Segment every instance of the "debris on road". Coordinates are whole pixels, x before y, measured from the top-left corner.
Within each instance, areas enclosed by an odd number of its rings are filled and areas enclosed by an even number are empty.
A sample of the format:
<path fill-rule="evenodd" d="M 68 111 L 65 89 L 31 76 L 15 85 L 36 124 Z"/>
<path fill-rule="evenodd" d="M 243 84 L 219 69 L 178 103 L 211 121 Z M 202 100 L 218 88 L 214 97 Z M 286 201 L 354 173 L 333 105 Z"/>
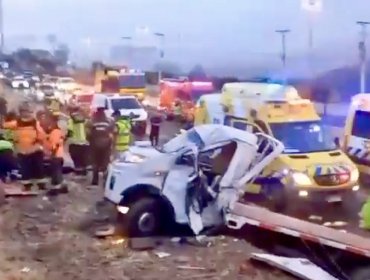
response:
<path fill-rule="evenodd" d="M 299 258 L 290 258 L 277 256 L 269 254 L 259 254 L 253 253 L 251 259 L 259 261 L 264 262 L 270 265 L 278 268 L 304 280 L 314 280 L 318 279 L 323 280 L 338 280 L 332 276 L 319 267 L 314 264 L 307 259 Z"/>
<path fill-rule="evenodd" d="M 159 258 L 163 258 L 171 256 L 171 254 L 164 252 L 155 252 L 154 254 Z"/>

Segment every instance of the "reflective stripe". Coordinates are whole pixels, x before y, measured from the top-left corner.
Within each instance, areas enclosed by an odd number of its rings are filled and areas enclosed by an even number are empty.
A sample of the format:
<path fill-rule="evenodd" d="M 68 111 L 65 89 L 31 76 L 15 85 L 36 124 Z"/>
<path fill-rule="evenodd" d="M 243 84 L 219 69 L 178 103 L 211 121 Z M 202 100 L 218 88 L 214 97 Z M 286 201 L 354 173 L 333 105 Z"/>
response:
<path fill-rule="evenodd" d="M 93 127 L 102 126 L 108 127 L 110 124 L 107 122 L 95 122 L 97 123 L 93 123 Z"/>
<path fill-rule="evenodd" d="M 23 185 L 33 184 L 32 183 L 32 181 L 30 180 L 20 180 L 19 182 Z"/>

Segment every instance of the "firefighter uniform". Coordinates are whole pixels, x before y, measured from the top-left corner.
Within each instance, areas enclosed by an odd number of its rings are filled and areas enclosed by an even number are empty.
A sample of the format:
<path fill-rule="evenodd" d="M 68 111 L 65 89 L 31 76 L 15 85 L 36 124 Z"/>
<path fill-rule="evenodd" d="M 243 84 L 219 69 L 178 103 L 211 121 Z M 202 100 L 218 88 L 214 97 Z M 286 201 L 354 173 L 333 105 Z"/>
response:
<path fill-rule="evenodd" d="M 45 157 L 49 164 L 50 179 L 53 190 L 60 190 L 65 188 L 63 177 L 63 167 L 64 145 L 64 136 L 62 130 L 58 127 L 56 119 L 52 118 L 48 127 L 44 129 L 45 131 L 45 136 L 43 145 L 44 149 Z"/>
<path fill-rule="evenodd" d="M 110 159 L 113 140 L 114 124 L 105 116 L 104 109 L 99 108 L 92 121 L 89 125 L 89 129 L 88 136 L 90 147 L 92 164 L 93 166 L 93 172 L 92 185 L 99 185 L 99 172 L 106 174 Z"/>
<path fill-rule="evenodd" d="M 68 121 L 68 132 L 67 136 L 70 142 L 69 148 L 69 152 L 72 160 L 74 164 L 75 174 L 83 176 L 87 175 L 87 169 L 89 153 L 89 147 L 87 139 L 86 128 L 86 120 L 82 113 L 77 109 L 70 112 L 70 118 Z"/>
<path fill-rule="evenodd" d="M 22 179 L 21 181 L 25 189 L 28 190 L 35 184 L 41 189 L 45 189 L 46 182 L 44 174 L 43 157 L 42 142 L 44 138 L 44 133 L 36 119 L 32 117 L 32 110 L 27 106 L 22 106 L 20 109 L 20 115 L 17 120 L 8 124 L 4 124 L 4 129 L 13 129 L 15 150 L 17 154 Z"/>
<path fill-rule="evenodd" d="M 120 157 L 122 154 L 128 150 L 131 138 L 131 131 L 132 127 L 131 124 L 130 119 L 123 117 L 119 117 L 117 121 L 116 120 L 115 141 L 115 149 L 116 157 Z"/>

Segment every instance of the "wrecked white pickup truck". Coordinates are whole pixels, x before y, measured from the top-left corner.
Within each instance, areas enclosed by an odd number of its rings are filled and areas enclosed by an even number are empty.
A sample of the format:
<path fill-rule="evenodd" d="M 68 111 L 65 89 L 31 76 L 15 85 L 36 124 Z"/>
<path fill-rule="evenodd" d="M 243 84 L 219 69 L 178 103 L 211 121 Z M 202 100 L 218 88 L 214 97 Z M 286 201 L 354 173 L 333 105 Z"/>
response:
<path fill-rule="evenodd" d="M 225 223 L 225 215 L 238 199 L 246 184 L 252 180 L 284 150 L 283 144 L 270 136 L 260 133 L 256 134 L 221 125 L 210 124 L 195 127 L 174 138 L 164 145 L 161 150 L 157 150 L 148 143 L 142 143 L 130 148 L 123 158 L 114 162 L 110 167 L 105 187 L 105 198 L 116 204 L 120 215 L 124 215 L 125 226 L 129 236 L 147 236 L 160 234 L 174 223 L 189 225 L 196 235 L 201 234 L 204 229 L 208 229 Z"/>

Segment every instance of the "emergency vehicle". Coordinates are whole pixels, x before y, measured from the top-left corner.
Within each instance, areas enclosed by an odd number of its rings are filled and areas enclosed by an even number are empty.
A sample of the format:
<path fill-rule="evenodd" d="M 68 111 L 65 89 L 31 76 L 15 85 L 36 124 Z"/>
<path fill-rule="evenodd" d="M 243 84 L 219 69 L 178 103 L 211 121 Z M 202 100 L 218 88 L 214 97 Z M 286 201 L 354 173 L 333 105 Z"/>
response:
<path fill-rule="evenodd" d="M 353 162 L 357 164 L 357 166 L 361 173 L 362 173 L 368 177 L 370 176 L 370 94 L 358 94 L 352 98 L 352 100 L 347 117 L 345 124 L 343 148 Z"/>
<path fill-rule="evenodd" d="M 188 224 L 193 230 L 208 226 L 213 227 L 224 224 L 240 237 L 257 247 L 276 256 L 283 255 L 306 265 L 300 275 L 305 274 L 303 279 L 333 280 L 337 279 L 366 280 L 370 278 L 370 240 L 363 232 L 349 233 L 269 211 L 265 208 L 250 204 L 238 195 L 246 182 L 253 181 L 263 168 L 269 165 L 274 158 L 284 150 L 280 142 L 266 134 L 253 134 L 218 125 L 205 125 L 195 127 L 172 139 L 159 151 L 144 141 L 136 141 L 121 159 L 115 161 L 110 165 L 105 185 L 104 197 L 116 207 L 118 214 L 117 222 L 127 231 L 128 236 L 135 237 L 157 236 L 172 231 L 176 224 Z M 314 274 L 309 260 L 333 276 Z M 271 150 L 262 149 L 264 145 L 270 146 Z M 349 225 L 348 230 L 354 230 L 353 225 Z M 284 259 L 288 262 L 292 259 Z"/>
<path fill-rule="evenodd" d="M 148 118 L 148 114 L 145 110 L 142 105 L 135 96 L 123 96 L 117 93 L 115 94 L 94 94 L 91 103 L 91 112 L 93 113 L 100 107 L 105 108 L 105 113 L 108 118 L 111 118 L 113 113 L 118 110 L 122 116 L 126 116 L 131 118 L 132 122 L 133 132 L 137 135 L 144 135 L 146 131 L 147 120 Z"/>
<path fill-rule="evenodd" d="M 126 68 L 128 67 L 105 67 L 104 69 L 96 72 L 95 85 L 97 92 L 115 93 L 119 93 L 122 95 L 132 95 L 136 96 L 139 100 L 143 100 L 146 94 L 146 84 L 145 73 L 139 70 L 131 69 Z"/>
<path fill-rule="evenodd" d="M 89 116 L 92 102 L 94 96 L 94 92 L 77 92 L 79 93 L 74 93 L 71 98 L 70 102 L 77 105 L 86 115 L 87 116 Z"/>
<path fill-rule="evenodd" d="M 316 112 L 312 101 L 301 99 L 294 87 L 277 84 L 255 83 L 230 83 L 224 85 L 221 95 L 215 94 L 201 97 L 197 105 L 195 120 L 195 125 L 207 123 L 218 123 L 232 126 L 244 130 L 259 130 L 282 141 L 285 147 L 285 151 L 263 171 L 259 179 L 252 184 L 247 185 L 246 189 L 247 193 L 262 194 L 272 203 L 275 210 L 282 211 L 293 206 L 289 204 L 289 198 L 312 202 L 341 202 L 353 199 L 353 194 L 359 190 L 358 180 L 359 174 L 358 169 L 347 156 L 335 145 L 334 141 L 325 130 L 320 118 Z"/>
<path fill-rule="evenodd" d="M 186 79 L 168 79 L 160 81 L 160 92 L 159 111 L 164 112 L 168 119 L 170 120 L 175 118 L 175 116 L 179 116 L 182 121 L 188 122 L 192 122 L 194 119 L 194 111 L 195 105 L 198 100 L 202 95 L 207 94 L 213 93 L 215 91 L 214 86 L 212 82 L 198 81 L 190 81 Z"/>

